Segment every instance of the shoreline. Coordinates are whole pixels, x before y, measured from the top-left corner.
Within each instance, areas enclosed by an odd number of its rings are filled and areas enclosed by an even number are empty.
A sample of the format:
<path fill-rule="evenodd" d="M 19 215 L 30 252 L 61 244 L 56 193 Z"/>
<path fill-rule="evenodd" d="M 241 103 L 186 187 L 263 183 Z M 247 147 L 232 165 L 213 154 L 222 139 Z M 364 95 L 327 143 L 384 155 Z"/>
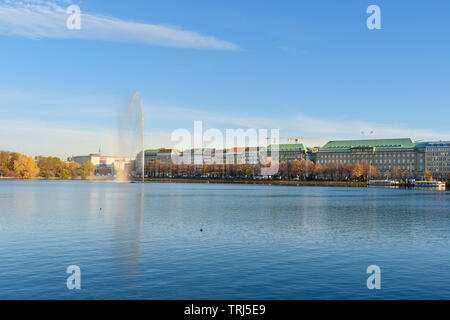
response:
<path fill-rule="evenodd" d="M 168 183 L 203 183 L 208 184 L 212 183 L 217 184 L 249 184 L 272 185 L 303 186 L 328 186 L 351 187 L 367 187 L 367 182 L 341 181 L 297 181 L 275 180 L 264 180 L 222 179 L 194 178 L 145 178 L 145 183 L 159 182 Z M 76 179 L 68 179 L 50 178 L 36 177 L 29 179 L 23 179 L 12 177 L 0 177 L 0 180 L 35 181 L 115 181 L 114 177 L 107 177 L 101 176 L 99 177 L 88 177 L 84 180 L 80 178 Z M 139 183 L 137 182 L 142 182 L 142 179 L 136 178 L 132 178 L 127 182 Z"/>
<path fill-rule="evenodd" d="M 108 181 L 106 180 L 115 181 L 114 177 L 106 176 L 94 176 L 90 177 L 86 177 L 86 179 L 83 179 L 79 177 L 74 179 L 62 179 L 55 177 L 48 178 L 42 177 L 35 177 L 28 179 L 19 178 L 13 177 L 0 177 L 0 181 L 3 180 L 8 180 L 29 181 L 104 181 L 102 180 Z"/>
<path fill-rule="evenodd" d="M 233 179 L 221 179 L 199 178 L 145 178 L 144 183 L 193 183 L 216 184 L 243 184 L 266 185 L 293 186 L 342 187 L 361 187 L 365 188 L 369 187 L 366 181 L 361 182 L 359 181 L 299 181 L 277 180 L 255 180 Z M 5 180 L 30 181 L 115 181 L 114 177 L 106 176 L 92 176 L 85 179 L 78 178 L 76 179 L 69 179 L 49 178 L 37 177 L 29 179 L 23 179 L 12 177 L 0 177 L 0 181 Z M 124 182 L 134 183 L 138 183 L 142 182 L 142 179 L 136 178 L 131 178 Z M 446 190 L 450 190 L 450 182 L 446 182 Z"/>
<path fill-rule="evenodd" d="M 272 185 L 301 186 L 325 186 L 348 187 L 367 187 L 367 182 L 341 181 L 296 181 L 274 180 L 246 180 L 238 179 L 234 180 L 230 179 L 214 179 L 200 178 L 196 179 L 192 178 L 145 178 L 144 182 L 149 183 L 154 182 L 177 183 L 203 183 L 208 184 L 212 183 L 217 184 L 249 184 Z M 132 179 L 131 182 L 141 182 L 141 179 Z"/>

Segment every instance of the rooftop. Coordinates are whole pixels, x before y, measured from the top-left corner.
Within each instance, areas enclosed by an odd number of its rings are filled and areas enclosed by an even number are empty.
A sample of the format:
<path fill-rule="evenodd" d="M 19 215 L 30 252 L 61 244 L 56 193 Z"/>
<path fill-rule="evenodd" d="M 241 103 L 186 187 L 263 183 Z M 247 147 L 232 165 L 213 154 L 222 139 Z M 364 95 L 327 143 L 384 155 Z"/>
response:
<path fill-rule="evenodd" d="M 436 141 L 434 142 L 420 142 L 416 143 L 416 147 L 418 148 L 429 147 L 449 147 L 450 145 L 450 141 Z"/>
<path fill-rule="evenodd" d="M 304 144 L 279 144 L 278 147 L 278 151 L 281 152 L 286 152 L 293 151 L 291 152 L 300 151 L 307 151 L 307 149 Z M 271 151 L 272 147 L 272 145 L 269 145 L 267 149 L 269 151 Z"/>
<path fill-rule="evenodd" d="M 336 151 L 354 148 L 373 147 L 380 149 L 405 148 L 413 148 L 417 145 L 409 138 L 400 138 L 398 139 L 380 139 L 358 140 L 340 140 L 330 141 L 323 146 L 319 151 Z"/>
<path fill-rule="evenodd" d="M 156 154 L 159 152 L 159 149 L 148 149 L 146 150 L 145 151 L 145 155 L 149 155 Z"/>

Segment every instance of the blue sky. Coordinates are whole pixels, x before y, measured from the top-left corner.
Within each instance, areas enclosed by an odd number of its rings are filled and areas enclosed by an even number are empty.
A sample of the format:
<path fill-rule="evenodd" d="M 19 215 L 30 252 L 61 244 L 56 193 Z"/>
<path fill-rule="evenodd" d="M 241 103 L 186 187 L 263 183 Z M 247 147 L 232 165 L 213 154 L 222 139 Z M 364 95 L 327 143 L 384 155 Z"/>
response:
<path fill-rule="evenodd" d="M 407 137 L 419 140 L 449 140 L 450 98 L 450 25 L 448 1 L 374 1 L 252 1 L 107 1 L 99 0 L 69 1 L 3 1 L 0 5 L 0 148 L 32 154 L 67 156 L 95 152 L 101 144 L 105 153 L 114 153 L 118 114 L 136 90 L 141 90 L 145 105 L 146 127 L 146 147 L 170 146 L 170 133 L 177 128 L 193 129 L 193 120 L 202 120 L 205 128 L 279 128 L 282 136 L 319 137 L 324 140 L 337 139 Z M 81 7 L 81 30 L 67 30 L 64 23 L 68 16 L 64 11 L 71 3 Z M 368 30 L 366 7 L 376 3 L 381 9 L 381 30 Z"/>

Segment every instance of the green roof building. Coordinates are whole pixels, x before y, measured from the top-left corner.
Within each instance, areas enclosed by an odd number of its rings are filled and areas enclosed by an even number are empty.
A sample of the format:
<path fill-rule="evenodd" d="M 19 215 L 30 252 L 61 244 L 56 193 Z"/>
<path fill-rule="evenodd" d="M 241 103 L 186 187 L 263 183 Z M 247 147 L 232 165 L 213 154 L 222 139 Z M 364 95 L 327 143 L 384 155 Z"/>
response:
<path fill-rule="evenodd" d="M 278 144 L 278 161 L 287 161 L 305 159 L 307 158 L 308 150 L 304 144 Z M 272 145 L 267 146 L 267 155 L 272 158 L 274 157 L 273 151 L 277 149 Z"/>
<path fill-rule="evenodd" d="M 330 141 L 323 146 L 317 153 L 317 163 L 324 165 L 328 163 L 343 164 L 368 163 L 383 173 L 387 171 L 391 172 L 395 170 L 403 172 L 408 171 L 409 173 L 418 172 L 423 172 L 425 169 L 425 155 L 424 150 L 417 148 L 417 144 L 410 138 L 399 138 L 397 139 L 378 139 L 356 140 L 340 140 Z"/>
<path fill-rule="evenodd" d="M 365 148 L 388 149 L 415 148 L 416 144 L 409 138 L 403 138 L 399 139 L 381 139 L 359 140 L 340 140 L 330 141 L 320 148 L 319 152 L 329 151 L 336 151 L 349 150 L 353 148 Z"/>

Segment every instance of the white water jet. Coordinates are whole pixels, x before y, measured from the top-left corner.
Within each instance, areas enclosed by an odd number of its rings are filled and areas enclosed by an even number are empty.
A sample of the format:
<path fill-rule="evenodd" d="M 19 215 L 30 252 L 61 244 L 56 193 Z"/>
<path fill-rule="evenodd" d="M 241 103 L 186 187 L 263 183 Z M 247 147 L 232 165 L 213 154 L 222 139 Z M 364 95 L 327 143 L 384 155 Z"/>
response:
<path fill-rule="evenodd" d="M 135 176 L 141 175 L 143 182 L 144 180 L 144 161 L 145 157 L 144 142 L 144 116 L 142 95 L 140 91 L 136 91 L 129 102 L 124 112 L 119 113 L 119 131 L 118 129 L 119 139 L 118 148 L 121 156 L 135 159 L 137 153 L 140 155 L 140 159 L 136 159 L 135 169 L 136 168 Z"/>

